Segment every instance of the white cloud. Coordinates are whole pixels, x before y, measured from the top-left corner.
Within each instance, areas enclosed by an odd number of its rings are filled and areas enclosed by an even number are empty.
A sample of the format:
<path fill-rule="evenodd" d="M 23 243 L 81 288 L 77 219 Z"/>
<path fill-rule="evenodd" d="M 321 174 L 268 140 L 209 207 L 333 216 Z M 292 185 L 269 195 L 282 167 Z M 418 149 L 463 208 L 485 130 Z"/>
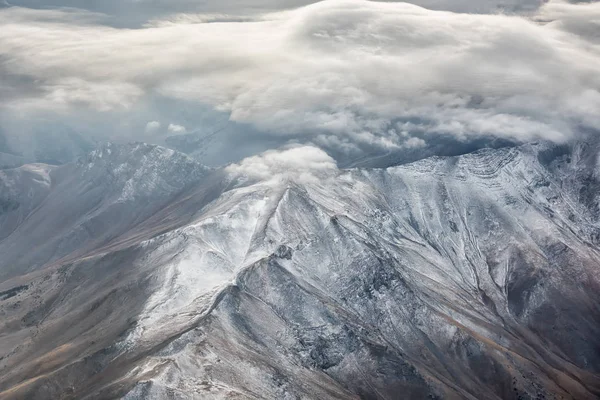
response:
<path fill-rule="evenodd" d="M 548 24 L 553 28 L 573 33 L 598 45 L 600 38 L 600 7 L 597 2 L 589 2 L 581 1 L 575 4 L 565 1 L 560 1 L 554 0 L 545 5 L 534 17 L 535 20 Z"/>
<path fill-rule="evenodd" d="M 145 131 L 148 132 L 154 132 L 161 128 L 161 123 L 158 121 L 151 121 L 146 124 L 146 128 Z"/>
<path fill-rule="evenodd" d="M 182 133 L 186 132 L 186 128 L 184 126 L 176 124 L 171 123 L 168 127 L 168 131 L 172 133 Z"/>
<path fill-rule="evenodd" d="M 530 12 L 538 8 L 545 0 L 409 0 L 407 2 L 419 5 L 426 8 L 438 10 L 444 10 L 456 12 L 475 13 L 485 13 L 504 12 L 508 13 L 521 12 Z"/>
<path fill-rule="evenodd" d="M 30 15 L 17 8 L 0 10 L 0 71 L 15 87 L 26 84 L 29 90 L 6 90 L 12 95 L 0 104 L 4 108 L 57 110 L 84 106 L 102 112 L 132 108 L 149 96 L 161 96 L 198 102 L 229 113 L 233 121 L 249 124 L 272 135 L 303 137 L 316 143 L 337 143 L 348 152 L 361 148 L 390 149 L 423 145 L 413 137 L 432 131 L 464 140 L 487 136 L 525 141 L 540 138 L 562 141 L 572 137 L 580 124 L 598 126 L 600 102 L 600 39 L 597 27 L 600 3 L 574 4 L 553 0 L 530 18 L 506 15 L 478 15 L 433 11 L 403 3 L 383 3 L 354 0 L 330 0 L 291 11 L 264 15 L 254 21 L 202 23 L 203 18 L 179 17 L 141 29 L 119 29 L 100 25 L 56 11 L 49 17 Z M 170 124 L 168 130 L 181 132 L 177 125 Z"/>
<path fill-rule="evenodd" d="M 298 146 L 290 148 L 277 150 L 270 150 L 258 155 L 243 159 L 240 163 L 230 165 L 226 169 L 232 176 L 262 181 L 272 181 L 291 180 L 304 183 L 320 181 L 321 178 L 337 170 L 337 166 L 335 160 L 322 150 L 313 146 Z"/>

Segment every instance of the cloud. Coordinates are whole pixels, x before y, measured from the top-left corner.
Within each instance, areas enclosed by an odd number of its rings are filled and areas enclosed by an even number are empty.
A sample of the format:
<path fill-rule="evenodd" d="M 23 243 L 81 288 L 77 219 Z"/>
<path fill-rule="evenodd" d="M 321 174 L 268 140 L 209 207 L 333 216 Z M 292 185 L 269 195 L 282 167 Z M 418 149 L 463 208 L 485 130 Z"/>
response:
<path fill-rule="evenodd" d="M 143 25 L 147 20 L 166 19 L 174 15 L 185 18 L 185 14 L 198 14 L 222 16 L 235 19 L 281 10 L 299 7 L 315 2 L 315 0 L 180 0 L 105 0 L 101 1 L 95 0 L 11 0 L 7 2 L 16 6 L 32 8 L 47 9 L 57 8 L 64 9 L 77 9 L 86 10 L 95 14 L 110 16 L 108 22 L 118 26 L 126 26 L 130 27 Z M 210 16 L 208 20 L 214 20 Z"/>
<path fill-rule="evenodd" d="M 168 0 L 136 1 L 106 0 L 102 1 L 92 0 L 10 0 L 12 5 L 45 9 L 74 7 L 98 14 L 106 14 L 121 24 L 138 24 L 148 20 L 167 19 L 173 14 L 176 18 L 187 19 L 190 14 L 201 14 L 207 17 L 207 21 L 214 21 L 216 15 L 218 20 L 243 19 L 250 16 L 260 15 L 269 12 L 294 8 L 304 6 L 317 2 L 316 0 L 206 0 L 202 1 L 192 0 Z M 407 2 L 431 9 L 470 13 L 519 12 L 530 12 L 543 4 L 545 0 L 411 0 Z"/>
<path fill-rule="evenodd" d="M 171 123 L 168 127 L 168 131 L 172 133 L 182 133 L 186 132 L 186 128 L 184 126 Z"/>
<path fill-rule="evenodd" d="M 597 2 L 589 2 L 585 1 L 574 1 L 570 2 L 562 1 L 553 1 L 549 3 L 538 12 L 533 18 L 540 22 L 548 23 L 550 27 L 561 30 L 573 33 L 583 39 L 586 39 L 598 45 L 600 38 L 600 8 Z"/>
<path fill-rule="evenodd" d="M 262 181 L 278 182 L 284 180 L 290 180 L 298 182 L 307 183 L 321 181 L 323 177 L 337 170 L 337 166 L 335 160 L 322 150 L 313 146 L 296 146 L 285 149 L 273 150 L 269 150 L 261 154 L 243 159 L 240 163 L 229 165 L 225 170 L 233 176 L 239 178 Z"/>
<path fill-rule="evenodd" d="M 151 121 L 146 124 L 146 127 L 145 131 L 148 132 L 152 132 L 156 131 L 161 128 L 161 123 L 158 121 Z"/>
<path fill-rule="evenodd" d="M 544 4 L 545 0 L 456 0 L 412 0 L 408 2 L 430 9 L 466 13 L 495 13 L 499 12 L 514 13 L 532 12 Z"/>
<path fill-rule="evenodd" d="M 581 126 L 600 127 L 600 41 L 598 30 L 599 3 L 573 4 L 556 0 L 548 2 L 531 16 L 463 14 L 430 10 L 406 3 L 387 3 L 352 0 L 330 0 L 294 10 L 261 15 L 250 22 L 226 19 L 208 20 L 193 16 L 173 18 L 138 29 L 108 27 L 69 12 L 51 11 L 48 17 L 42 10 L 30 14 L 16 7 L 0 10 L 0 76 L 8 77 L 7 98 L 1 98 L 0 108 L 25 112 L 61 112 L 84 109 L 102 113 L 134 109 L 153 97 L 192 102 L 230 115 L 230 120 L 270 136 L 314 144 L 352 155 L 422 148 L 440 135 L 466 142 L 483 138 L 497 138 L 514 141 L 545 139 L 562 142 L 575 136 Z M 423 5 L 435 6 L 431 0 Z"/>

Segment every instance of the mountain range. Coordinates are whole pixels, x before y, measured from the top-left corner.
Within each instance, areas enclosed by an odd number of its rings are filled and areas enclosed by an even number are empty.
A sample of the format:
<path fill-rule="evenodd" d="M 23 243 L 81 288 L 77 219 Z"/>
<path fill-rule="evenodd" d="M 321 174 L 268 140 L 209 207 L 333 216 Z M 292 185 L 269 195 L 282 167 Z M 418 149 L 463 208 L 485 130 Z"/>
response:
<path fill-rule="evenodd" d="M 386 168 L 339 168 L 323 151 L 306 145 L 252 158 L 224 167 L 210 168 L 177 151 L 147 144 L 106 144 L 73 162 L 61 165 L 31 164 L 0 171 L 0 399 L 398 399 L 591 399 L 600 397 L 600 142 L 590 139 L 562 145 L 543 142 L 479 151 L 454 157 L 434 157 Z M 293 161 L 297 154 L 315 155 L 310 163 Z"/>

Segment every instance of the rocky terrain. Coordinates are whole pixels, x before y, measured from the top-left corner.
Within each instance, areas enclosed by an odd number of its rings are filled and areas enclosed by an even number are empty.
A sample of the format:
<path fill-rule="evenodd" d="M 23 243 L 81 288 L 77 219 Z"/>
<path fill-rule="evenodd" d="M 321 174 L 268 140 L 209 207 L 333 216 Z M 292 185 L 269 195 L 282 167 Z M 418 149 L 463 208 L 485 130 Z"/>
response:
<path fill-rule="evenodd" d="M 340 169 L 324 155 L 315 162 L 286 165 L 291 154 L 282 152 L 277 169 L 266 155 L 223 168 L 210 169 L 176 151 L 143 144 L 106 145 L 73 163 L 57 166 L 34 164 L 0 172 L 0 399 L 398 399 L 591 399 L 600 397 L 600 144 L 591 140 L 562 146 L 544 143 L 481 151 L 457 157 L 436 157 L 385 169 Z M 318 149 L 306 147 L 286 151 L 318 154 Z"/>

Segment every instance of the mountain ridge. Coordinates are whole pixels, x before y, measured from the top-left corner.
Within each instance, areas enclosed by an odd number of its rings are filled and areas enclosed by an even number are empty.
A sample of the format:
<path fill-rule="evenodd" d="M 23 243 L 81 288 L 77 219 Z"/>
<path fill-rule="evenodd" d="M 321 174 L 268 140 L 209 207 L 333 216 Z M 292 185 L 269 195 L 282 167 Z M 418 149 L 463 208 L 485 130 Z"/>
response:
<path fill-rule="evenodd" d="M 319 170 L 319 180 L 291 173 L 268 180 L 237 178 L 241 170 L 203 170 L 200 179 L 167 200 L 160 212 L 173 207 L 176 222 L 162 230 L 131 237 L 130 245 L 79 260 L 66 267 L 70 275 L 49 272 L 45 279 L 25 283 L 31 287 L 6 300 L 0 311 L 10 322 L 0 327 L 0 335 L 6 339 L 27 337 L 30 332 L 20 307 L 32 311 L 38 342 L 11 355 L 1 348 L 0 373 L 0 393 L 9 398 L 27 393 L 29 398 L 47 398 L 48 393 L 73 398 L 161 398 L 171 394 L 178 398 L 353 398 L 392 398 L 399 390 L 418 398 L 593 398 L 598 395 L 599 350 L 598 269 L 598 199 L 595 158 L 599 149 L 594 143 L 581 142 L 566 148 L 546 143 L 476 152 L 465 156 L 429 159 L 386 169 Z M 76 340 L 64 367 L 41 375 L 21 360 L 36 360 L 29 352 L 49 354 Z M 68 340 L 60 335 L 54 341 L 46 339 L 52 331 L 47 321 L 58 327 L 72 320 L 73 313 L 106 316 L 81 328 L 84 334 Z M 7 311 L 34 289 L 41 291 L 42 305 L 21 304 L 16 311 Z M 78 311 L 77 301 L 92 293 L 107 293 Z M 74 293 L 61 289 L 76 283 L 80 289 Z M 100 325 L 112 334 L 95 333 Z M 65 381 L 74 388 L 66 393 Z M 11 373 L 9 366 L 22 365 Z M 76 372 L 65 366 L 78 365 Z"/>

